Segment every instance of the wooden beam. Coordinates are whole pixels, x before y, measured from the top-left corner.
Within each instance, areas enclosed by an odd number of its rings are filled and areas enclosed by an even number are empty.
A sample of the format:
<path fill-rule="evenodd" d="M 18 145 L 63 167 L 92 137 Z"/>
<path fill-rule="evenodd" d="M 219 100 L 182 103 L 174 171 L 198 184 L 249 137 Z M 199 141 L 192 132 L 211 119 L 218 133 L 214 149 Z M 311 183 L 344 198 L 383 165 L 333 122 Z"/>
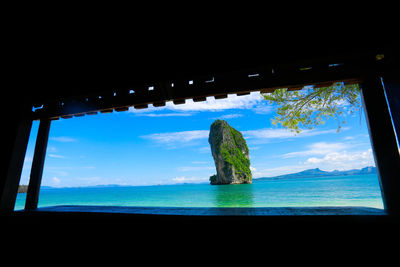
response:
<path fill-rule="evenodd" d="M 206 101 L 206 97 L 196 97 L 192 99 L 194 100 L 192 101 L 196 102 L 199 102 Z"/>
<path fill-rule="evenodd" d="M 177 100 L 173 100 L 173 103 L 176 105 L 184 104 L 186 100 L 184 99 L 175 99 Z"/>
<path fill-rule="evenodd" d="M 228 97 L 227 94 L 221 94 L 219 95 L 215 95 L 214 98 L 217 99 L 224 99 Z"/>
<path fill-rule="evenodd" d="M 153 82 L 151 87 L 141 84 L 131 86 L 135 93 L 129 93 L 131 89 L 121 88 L 110 88 L 109 92 L 105 91 L 100 93 L 95 96 L 84 95 L 71 99 L 67 99 L 49 103 L 44 103 L 43 108 L 35 111 L 31 113 L 33 119 L 52 118 L 57 117 L 68 118 L 72 115 L 84 113 L 89 114 L 94 114 L 99 111 L 103 110 L 116 109 L 123 107 L 136 106 L 141 107 L 146 104 L 155 103 L 162 103 L 168 101 L 172 101 L 176 104 L 183 104 L 185 99 L 189 99 L 202 100 L 206 97 L 211 96 L 218 98 L 229 94 L 235 94 L 248 93 L 254 91 L 271 92 L 278 88 L 288 88 L 291 90 L 297 90 L 307 85 L 330 84 L 337 81 L 343 81 L 352 83 L 359 80 L 360 76 L 365 76 L 366 71 L 371 72 L 372 64 L 367 64 L 368 68 L 362 67 L 366 64 L 364 61 L 352 64 L 345 64 L 335 67 L 328 67 L 328 61 L 324 64 L 318 63 L 306 65 L 313 68 L 301 72 L 298 67 L 288 66 L 282 66 L 274 67 L 274 72 L 271 72 L 271 68 L 262 67 L 257 69 L 247 70 L 240 70 L 227 73 L 215 73 L 211 80 L 206 77 L 197 77 L 192 79 L 192 85 L 186 80 L 180 80 L 165 82 Z"/>
<path fill-rule="evenodd" d="M 51 121 L 47 119 L 40 120 L 40 123 L 36 143 L 35 148 L 30 177 L 25 206 L 25 210 L 29 211 L 37 208 L 38 201 L 41 182 L 46 152 Z"/>
<path fill-rule="evenodd" d="M 11 147 L 12 148 L 11 153 L 3 158 L 3 161 L 9 161 L 5 163 L 5 176 L 0 178 L 4 180 L 1 187 L 0 198 L 0 214 L 8 213 L 13 211 L 17 195 L 18 188 L 24 160 L 27 147 L 32 124 L 32 120 L 23 119 L 19 121 L 15 121 L 8 123 L 11 125 L 4 125 L 4 129 L 11 132 L 5 134 L 13 139 L 7 140 L 12 142 Z"/>
<path fill-rule="evenodd" d="M 139 105 L 134 105 L 134 109 L 144 109 L 148 108 L 148 104 L 143 104 Z"/>
<path fill-rule="evenodd" d="M 379 77 L 372 77 L 365 80 L 362 84 L 362 97 L 367 119 L 367 122 L 376 164 L 377 166 L 384 206 L 389 215 L 399 216 L 400 214 L 400 156 L 398 151 L 394 129 L 392 123 L 381 80 Z"/>
<path fill-rule="evenodd" d="M 153 105 L 155 107 L 159 107 L 166 106 L 166 102 L 164 101 L 160 102 L 154 102 Z"/>

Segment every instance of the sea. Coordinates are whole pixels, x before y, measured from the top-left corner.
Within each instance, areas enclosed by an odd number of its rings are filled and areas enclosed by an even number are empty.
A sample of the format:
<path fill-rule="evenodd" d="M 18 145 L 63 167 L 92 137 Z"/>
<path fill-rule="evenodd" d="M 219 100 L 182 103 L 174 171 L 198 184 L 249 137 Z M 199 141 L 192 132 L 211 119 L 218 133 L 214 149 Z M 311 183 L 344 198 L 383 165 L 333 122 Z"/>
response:
<path fill-rule="evenodd" d="M 61 205 L 90 205 L 113 206 L 160 207 L 305 207 L 328 206 L 349 206 L 370 207 L 384 209 L 377 174 L 369 174 L 367 175 L 300 178 L 291 178 L 260 180 L 254 179 L 252 184 L 225 185 L 195 184 L 158 185 L 148 186 L 118 186 L 54 188 L 43 187 L 40 191 L 38 207 Z M 24 209 L 26 193 L 19 193 L 16 201 L 15 210 Z"/>

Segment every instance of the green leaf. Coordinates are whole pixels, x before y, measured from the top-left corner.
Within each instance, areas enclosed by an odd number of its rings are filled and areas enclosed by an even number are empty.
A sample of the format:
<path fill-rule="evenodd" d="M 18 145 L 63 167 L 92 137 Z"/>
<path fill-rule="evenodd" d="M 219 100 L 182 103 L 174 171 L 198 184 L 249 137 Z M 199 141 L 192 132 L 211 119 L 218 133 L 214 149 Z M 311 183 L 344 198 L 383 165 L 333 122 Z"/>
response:
<path fill-rule="evenodd" d="M 264 99 L 270 104 L 275 104 L 279 106 L 276 111 L 277 115 L 271 121 L 272 124 L 277 126 L 278 124 L 299 134 L 303 128 L 311 129 L 323 124 L 330 118 L 338 119 L 338 132 L 341 128 L 341 123 L 345 124 L 346 120 L 339 120 L 340 117 L 347 113 L 353 114 L 357 109 L 361 113 L 361 104 L 358 84 L 346 85 L 342 83 L 336 83 L 329 87 L 313 88 L 309 88 L 298 91 L 287 91 L 287 89 L 276 89 L 273 93 L 263 94 Z"/>

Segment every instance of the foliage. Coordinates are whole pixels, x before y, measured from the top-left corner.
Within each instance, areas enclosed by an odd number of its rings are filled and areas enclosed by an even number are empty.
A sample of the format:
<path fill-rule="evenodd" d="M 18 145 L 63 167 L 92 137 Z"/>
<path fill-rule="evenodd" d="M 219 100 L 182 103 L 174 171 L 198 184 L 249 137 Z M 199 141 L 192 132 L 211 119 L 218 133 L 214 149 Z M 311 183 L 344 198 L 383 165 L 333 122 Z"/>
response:
<path fill-rule="evenodd" d="M 361 111 L 361 107 L 359 93 L 359 88 L 358 84 L 353 84 L 345 85 L 342 83 L 337 83 L 331 86 L 315 88 L 309 87 L 299 91 L 289 91 L 286 89 L 276 89 L 273 93 L 263 94 L 265 100 L 272 104 L 278 104 L 277 115 L 271 120 L 274 125 L 280 124 L 284 127 L 296 132 L 300 133 L 303 128 L 311 129 L 319 125 L 324 124 L 326 119 L 334 116 L 338 121 L 338 127 L 337 131 L 339 132 L 342 126 L 346 121 L 339 118 L 346 112 L 352 114 L 357 110 Z"/>
<path fill-rule="evenodd" d="M 218 153 L 222 156 L 223 160 L 233 166 L 236 174 L 241 176 L 247 182 L 251 181 L 250 161 L 247 157 L 249 150 L 245 140 L 240 132 L 230 126 L 226 121 L 220 120 L 215 120 L 211 126 L 210 134 L 215 133 L 210 136 L 211 143 L 213 143 L 217 149 Z M 214 175 L 210 177 L 210 181 L 213 185 L 214 180 L 215 182 L 218 177 Z"/>
<path fill-rule="evenodd" d="M 243 175 L 247 181 L 251 179 L 250 160 L 244 155 L 249 153 L 249 150 L 245 141 L 241 133 L 228 125 L 226 126 L 229 127 L 229 131 L 234 143 L 234 144 L 223 143 L 220 148 L 220 151 L 225 161 L 233 165 L 235 169 L 236 174 Z"/>
<path fill-rule="evenodd" d="M 216 184 L 217 180 L 217 175 L 215 174 L 211 176 L 210 176 L 209 180 L 211 184 Z"/>
<path fill-rule="evenodd" d="M 244 179 L 249 180 L 251 176 L 251 172 L 249 167 L 250 163 L 249 159 L 247 159 L 239 148 L 230 146 L 227 144 L 223 144 L 221 147 L 221 153 L 225 161 L 233 165 L 235 169 L 236 174 L 242 175 L 246 178 Z"/>

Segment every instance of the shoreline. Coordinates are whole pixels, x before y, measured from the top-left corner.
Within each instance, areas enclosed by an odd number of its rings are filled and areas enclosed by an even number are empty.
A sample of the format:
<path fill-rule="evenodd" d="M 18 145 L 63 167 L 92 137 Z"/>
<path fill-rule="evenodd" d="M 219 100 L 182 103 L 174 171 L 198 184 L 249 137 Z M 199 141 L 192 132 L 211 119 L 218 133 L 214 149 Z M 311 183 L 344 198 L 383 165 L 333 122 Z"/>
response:
<path fill-rule="evenodd" d="M 28 185 L 19 185 L 17 193 L 27 193 L 28 189 Z"/>

